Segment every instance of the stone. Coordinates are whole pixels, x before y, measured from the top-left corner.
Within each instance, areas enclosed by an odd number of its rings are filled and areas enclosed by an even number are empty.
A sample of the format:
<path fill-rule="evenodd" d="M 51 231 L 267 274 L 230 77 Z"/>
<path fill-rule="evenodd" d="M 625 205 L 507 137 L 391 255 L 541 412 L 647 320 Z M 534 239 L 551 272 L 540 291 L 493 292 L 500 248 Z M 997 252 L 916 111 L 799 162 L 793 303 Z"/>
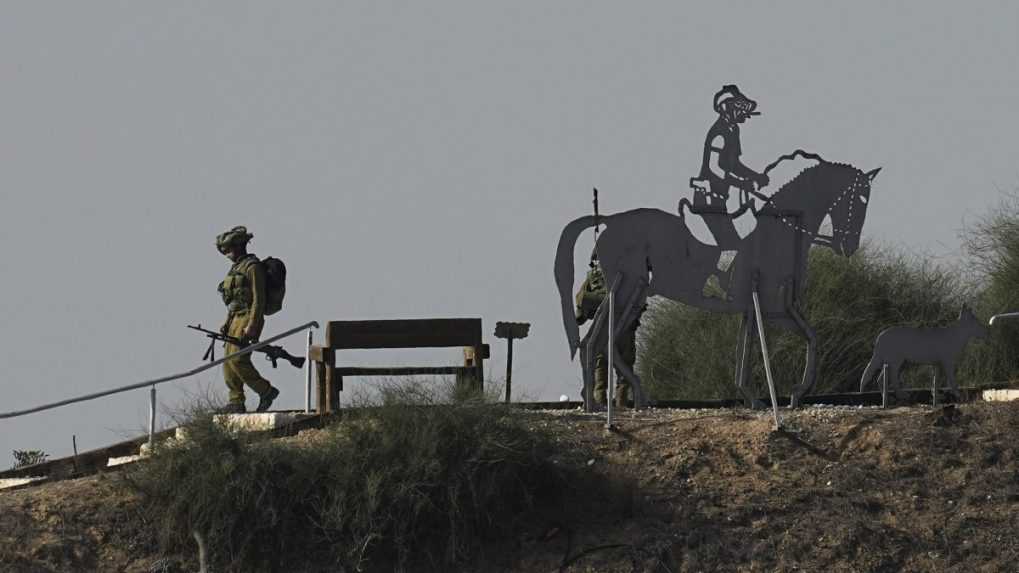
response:
<path fill-rule="evenodd" d="M 1019 390 L 1013 389 L 1001 389 L 999 390 L 984 390 L 982 393 L 982 397 L 984 401 L 1010 401 L 1019 399 Z"/>
<path fill-rule="evenodd" d="M 44 475 L 37 477 L 15 478 L 0 479 L 0 490 L 4 489 L 11 488 L 46 479 Z"/>
<path fill-rule="evenodd" d="M 113 467 L 131 463 L 138 461 L 148 456 L 140 454 L 139 455 L 135 455 L 119 457 L 113 457 L 109 458 L 107 463 L 107 467 Z"/>

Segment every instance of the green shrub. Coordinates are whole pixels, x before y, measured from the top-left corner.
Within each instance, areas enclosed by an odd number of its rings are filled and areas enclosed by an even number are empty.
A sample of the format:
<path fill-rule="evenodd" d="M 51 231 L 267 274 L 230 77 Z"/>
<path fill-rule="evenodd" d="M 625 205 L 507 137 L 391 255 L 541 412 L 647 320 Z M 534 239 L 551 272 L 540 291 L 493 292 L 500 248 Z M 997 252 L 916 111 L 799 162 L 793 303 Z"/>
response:
<path fill-rule="evenodd" d="M 375 406 L 351 411 L 342 421 L 311 438 L 259 441 L 224 430 L 208 415 L 199 416 L 187 426 L 188 442 L 179 446 L 158 448 L 152 459 L 127 475 L 130 486 L 141 493 L 150 515 L 156 516 L 166 552 L 191 552 L 195 546 L 191 535 L 195 530 L 204 536 L 214 563 L 229 570 L 250 571 L 283 566 L 290 571 L 307 562 L 334 562 L 339 570 L 369 565 L 392 570 L 441 568 L 477 556 L 484 543 L 517 524 L 517 519 L 537 501 L 556 498 L 568 483 L 552 460 L 551 440 L 527 428 L 520 415 L 506 407 L 477 400 L 445 402 L 417 386 L 388 388 Z"/>
<path fill-rule="evenodd" d="M 964 231 L 966 249 L 968 278 L 979 291 L 976 308 L 978 315 L 984 318 L 1000 313 L 1019 311 L 1019 194 L 1006 195 L 999 205 L 980 217 Z M 1019 375 L 1019 320 L 1012 319 L 997 323 L 990 330 L 988 341 L 975 352 L 969 353 L 961 368 L 973 378 L 997 381 L 1015 380 Z"/>
<path fill-rule="evenodd" d="M 17 469 L 33 465 L 47 461 L 48 455 L 44 451 L 38 450 L 13 450 L 13 456 L 15 460 L 15 463 L 12 469 Z"/>

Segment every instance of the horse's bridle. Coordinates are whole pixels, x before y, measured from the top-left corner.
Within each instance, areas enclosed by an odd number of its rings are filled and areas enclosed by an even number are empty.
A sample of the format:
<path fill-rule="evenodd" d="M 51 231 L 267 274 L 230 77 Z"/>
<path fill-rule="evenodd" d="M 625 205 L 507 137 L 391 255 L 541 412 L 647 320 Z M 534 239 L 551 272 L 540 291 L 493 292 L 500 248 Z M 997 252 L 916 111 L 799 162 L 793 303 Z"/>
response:
<path fill-rule="evenodd" d="M 812 235 L 811 243 L 832 248 L 834 244 L 834 230 L 832 235 L 828 235 L 810 231 L 801 227 L 798 223 L 791 222 L 785 216 L 778 214 L 780 220 L 792 229 Z M 766 174 L 783 161 L 794 159 L 798 156 L 823 162 L 829 163 L 818 155 L 798 149 L 792 153 L 780 157 L 766 167 L 762 173 Z M 854 180 L 836 199 L 829 207 L 825 213 L 826 217 L 839 205 L 849 192 L 855 190 L 858 179 Z M 765 195 L 755 190 L 748 191 L 766 204 L 771 204 L 780 214 L 781 211 L 770 196 Z M 851 226 L 853 218 L 853 206 L 850 204 L 847 226 Z M 841 231 L 847 235 L 853 234 L 859 236 L 860 232 Z M 861 193 L 856 193 L 853 197 L 858 197 Z"/>

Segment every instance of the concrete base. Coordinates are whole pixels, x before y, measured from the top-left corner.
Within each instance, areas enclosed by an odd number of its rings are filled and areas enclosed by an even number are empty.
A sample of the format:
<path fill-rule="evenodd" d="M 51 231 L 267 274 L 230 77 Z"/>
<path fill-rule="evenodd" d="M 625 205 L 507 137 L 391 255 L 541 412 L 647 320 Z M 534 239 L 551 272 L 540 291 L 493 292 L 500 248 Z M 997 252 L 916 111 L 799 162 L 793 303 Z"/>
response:
<path fill-rule="evenodd" d="M 0 490 L 11 488 L 27 484 L 46 479 L 45 477 L 30 477 L 26 478 L 16 478 L 0 479 Z"/>
<path fill-rule="evenodd" d="M 281 427 L 294 422 L 298 419 L 298 414 L 290 413 L 268 412 L 270 413 L 223 414 L 214 416 L 215 422 L 233 432 L 264 431 Z M 145 458 L 151 453 L 148 442 L 141 444 L 139 455 L 108 458 L 107 467 L 112 467 L 132 463 Z M 188 440 L 186 427 L 178 427 L 174 436 L 161 445 L 172 447 Z"/>
<path fill-rule="evenodd" d="M 984 401 L 1010 401 L 1019 399 L 1019 390 L 1011 389 L 1002 389 L 1000 390 L 986 390 L 982 392 L 982 397 Z"/>
<path fill-rule="evenodd" d="M 298 419 L 298 414 L 275 412 L 265 413 L 221 414 L 214 416 L 213 421 L 232 432 L 252 432 L 272 430 L 294 422 Z M 188 435 L 185 427 L 177 427 L 175 436 L 177 440 L 186 440 Z"/>
<path fill-rule="evenodd" d="M 286 425 L 292 423 L 297 420 L 297 414 L 276 412 L 267 412 L 265 413 L 225 414 L 218 415 L 214 417 L 215 421 L 234 431 L 263 431 L 275 429 Z"/>

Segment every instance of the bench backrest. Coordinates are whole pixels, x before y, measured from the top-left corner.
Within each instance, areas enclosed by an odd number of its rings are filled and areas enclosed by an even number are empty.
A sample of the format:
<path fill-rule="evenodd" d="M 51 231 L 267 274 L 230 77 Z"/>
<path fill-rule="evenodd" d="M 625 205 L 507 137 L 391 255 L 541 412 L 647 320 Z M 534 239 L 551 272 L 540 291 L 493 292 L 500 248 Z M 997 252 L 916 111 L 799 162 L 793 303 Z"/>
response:
<path fill-rule="evenodd" d="M 414 319 L 347 321 L 331 321 L 326 324 L 325 346 L 334 349 L 367 349 L 390 348 L 439 347 L 480 347 L 482 343 L 482 322 L 480 318 L 456 318 L 452 319 Z"/>

